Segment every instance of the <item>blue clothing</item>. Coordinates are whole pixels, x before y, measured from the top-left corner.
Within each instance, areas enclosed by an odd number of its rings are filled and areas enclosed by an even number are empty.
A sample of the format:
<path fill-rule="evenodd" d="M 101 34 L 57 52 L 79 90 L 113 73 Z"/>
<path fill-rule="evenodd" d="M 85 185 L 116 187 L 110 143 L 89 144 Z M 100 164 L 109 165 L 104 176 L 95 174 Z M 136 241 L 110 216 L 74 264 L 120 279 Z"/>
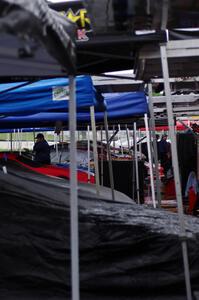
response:
<path fill-rule="evenodd" d="M 37 162 L 39 162 L 45 164 L 50 164 L 50 147 L 47 142 L 48 141 L 43 140 L 43 141 L 36 142 L 33 149 L 33 152 L 35 152 L 35 159 L 33 159 Z"/>
<path fill-rule="evenodd" d="M 170 149 L 170 147 L 169 143 L 165 140 L 162 139 L 159 143 L 158 141 L 158 151 L 160 154 L 163 153 L 168 153 Z"/>

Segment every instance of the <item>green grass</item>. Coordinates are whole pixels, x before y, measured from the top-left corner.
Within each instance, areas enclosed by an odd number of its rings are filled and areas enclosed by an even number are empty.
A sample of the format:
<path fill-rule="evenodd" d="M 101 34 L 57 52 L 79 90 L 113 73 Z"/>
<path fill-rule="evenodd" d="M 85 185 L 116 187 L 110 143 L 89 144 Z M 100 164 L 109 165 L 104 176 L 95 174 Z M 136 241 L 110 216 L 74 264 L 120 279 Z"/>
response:
<path fill-rule="evenodd" d="M 22 131 L 22 140 L 25 141 L 34 141 L 34 137 L 33 133 L 23 133 Z M 9 133 L 0 133 L 0 141 L 6 141 L 10 140 L 11 136 L 11 134 Z M 54 136 L 53 134 L 49 134 L 45 132 L 43 132 L 43 133 L 45 137 L 48 141 L 54 141 Z M 18 138 L 18 134 L 16 133 L 14 134 L 13 132 L 12 137 L 14 139 Z M 35 137 L 37 134 L 38 133 L 35 133 Z M 21 133 L 20 136 L 21 138 Z"/>

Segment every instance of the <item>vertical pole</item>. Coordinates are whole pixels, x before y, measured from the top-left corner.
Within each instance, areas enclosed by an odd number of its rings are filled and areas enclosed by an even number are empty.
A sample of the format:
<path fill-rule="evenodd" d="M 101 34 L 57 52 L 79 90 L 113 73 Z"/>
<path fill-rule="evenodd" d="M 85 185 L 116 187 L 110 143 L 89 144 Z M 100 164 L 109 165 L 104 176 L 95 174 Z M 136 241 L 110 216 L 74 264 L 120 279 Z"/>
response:
<path fill-rule="evenodd" d="M 98 157 L 97 140 L 96 128 L 95 121 L 95 113 L 94 106 L 91 106 L 90 108 L 91 122 L 93 137 L 93 153 L 94 157 L 95 171 L 96 189 L 97 196 L 98 195 L 100 194 L 99 187 L 100 186 L 99 181 L 99 172 L 98 161 Z"/>
<path fill-rule="evenodd" d="M 118 136 L 120 143 L 121 151 L 122 156 L 123 154 L 123 148 L 121 136 L 121 131 L 120 124 L 118 124 L 118 130 L 119 128 Z"/>
<path fill-rule="evenodd" d="M 104 152 L 103 149 L 104 151 L 103 144 L 103 126 L 101 126 L 101 161 L 100 159 L 101 163 L 101 175 L 100 173 L 101 177 L 101 184 L 103 187 L 103 169 L 104 155 L 103 157 Z"/>
<path fill-rule="evenodd" d="M 196 136 L 197 148 L 197 178 L 199 181 L 199 136 Z"/>
<path fill-rule="evenodd" d="M 134 137 L 134 130 L 133 132 L 133 136 L 132 134 L 133 138 L 133 146 L 134 150 L 132 152 L 133 159 L 132 160 L 132 198 L 134 201 L 135 193 L 135 148 L 137 147 L 135 138 Z"/>
<path fill-rule="evenodd" d="M 55 143 L 56 153 L 57 161 L 59 164 L 59 156 L 58 143 L 58 135 L 57 134 L 53 135 L 55 136 Z"/>
<path fill-rule="evenodd" d="M 35 129 L 33 132 L 33 139 L 35 143 Z"/>
<path fill-rule="evenodd" d="M 21 157 L 22 147 L 22 133 L 23 129 L 19 130 L 19 153 Z"/>
<path fill-rule="evenodd" d="M 129 135 L 129 131 L 126 123 L 126 132 L 127 138 L 128 150 L 129 154 L 130 152 L 130 144 Z"/>
<path fill-rule="evenodd" d="M 178 212 L 180 227 L 180 231 L 182 243 L 182 249 L 184 268 L 186 288 L 187 300 L 192 300 L 191 284 L 190 279 L 189 263 L 188 258 L 188 253 L 186 237 L 185 220 L 184 222 L 183 205 L 182 200 L 181 185 L 179 171 L 178 159 L 177 148 L 176 137 L 174 129 L 174 124 L 173 111 L 171 97 L 171 92 L 169 82 L 169 74 L 167 56 L 166 50 L 166 46 L 162 45 L 160 48 L 162 68 L 164 83 L 166 99 L 167 114 L 168 120 L 169 129 L 169 133 L 171 140 L 171 144 L 172 160 L 174 172 L 175 186 L 177 200 L 178 208 Z"/>
<path fill-rule="evenodd" d="M 149 133 L 148 118 L 146 113 L 144 116 L 144 118 L 146 131 L 147 143 L 148 154 L 149 162 L 150 179 L 151 188 L 152 198 L 153 207 L 156 208 L 155 194 L 154 183 L 153 170 L 152 165 L 152 161 L 150 145 L 150 137 Z"/>
<path fill-rule="evenodd" d="M 151 125 L 153 140 L 154 158 L 155 165 L 156 181 L 157 198 L 158 202 L 158 206 L 160 209 L 161 205 L 161 193 L 160 188 L 161 184 L 159 175 L 158 162 L 158 155 L 157 142 L 155 132 L 155 118 L 153 108 L 153 103 L 152 88 L 152 84 L 148 84 L 149 102 L 149 108 L 151 119 Z"/>
<path fill-rule="evenodd" d="M 11 131 L 10 136 L 10 149 L 12 153 L 13 150 L 13 136 Z"/>
<path fill-rule="evenodd" d="M 138 204 L 140 204 L 140 198 L 139 183 L 139 175 L 138 162 L 137 147 L 137 133 L 136 124 L 134 121 L 134 143 L 135 147 L 134 151 L 135 167 L 136 183 L 137 200 Z"/>
<path fill-rule="evenodd" d="M 79 247 L 78 224 L 78 211 L 77 178 L 77 164 L 76 151 L 77 153 L 76 146 L 76 136 L 75 138 L 76 130 L 76 97 L 75 76 L 69 76 L 69 91 L 70 95 L 69 106 L 69 118 L 70 140 L 70 210 L 71 216 L 70 214 L 71 242 L 71 264 L 72 286 L 72 300 L 79 300 L 80 296 L 79 295 Z"/>
<path fill-rule="evenodd" d="M 139 152 L 141 156 L 142 154 L 141 141 L 138 146 L 139 148 Z M 139 128 L 139 134 L 138 135 L 140 141 L 141 138 L 141 132 Z"/>
<path fill-rule="evenodd" d="M 87 129 L 87 144 L 88 158 L 88 183 L 90 183 L 90 127 L 88 124 Z"/>
<path fill-rule="evenodd" d="M 115 139 L 113 139 L 113 149 L 114 147 L 113 151 L 115 155 Z M 115 132 L 115 125 L 113 125 L 113 136 Z"/>
<path fill-rule="evenodd" d="M 112 195 L 112 200 L 114 201 L 115 199 L 114 186 L 113 169 L 112 164 L 112 160 L 111 156 L 109 140 L 108 133 L 108 124 L 107 111 L 105 111 L 104 114 L 104 120 L 106 135 L 107 149 L 108 157 L 109 173 L 110 183 Z"/>

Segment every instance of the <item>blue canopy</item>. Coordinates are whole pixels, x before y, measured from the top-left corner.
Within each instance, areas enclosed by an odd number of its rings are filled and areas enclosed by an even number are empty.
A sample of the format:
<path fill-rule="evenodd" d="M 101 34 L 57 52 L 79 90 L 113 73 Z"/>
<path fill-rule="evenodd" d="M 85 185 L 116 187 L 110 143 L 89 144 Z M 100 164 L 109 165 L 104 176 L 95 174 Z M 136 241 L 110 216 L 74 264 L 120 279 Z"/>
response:
<path fill-rule="evenodd" d="M 117 123 L 123 120 L 130 119 L 134 117 L 144 116 L 143 115 L 148 112 L 148 108 L 146 96 L 144 92 L 131 92 L 127 93 L 119 93 L 103 94 L 105 100 L 107 104 L 108 120 Z M 0 118 L 0 128 L 14 128 L 37 127 L 41 126 L 49 127 L 54 126 L 56 121 L 62 121 L 65 126 L 68 121 L 68 112 L 48 112 L 46 113 L 40 113 L 32 115 L 26 116 L 12 116 L 8 117 Z M 90 123 L 90 112 L 77 112 L 77 121 L 79 125 L 87 124 Z M 95 117 L 97 122 L 103 122 L 104 114 L 103 112 L 96 112 Z"/>
<path fill-rule="evenodd" d="M 62 112 L 68 110 L 69 90 L 69 80 L 66 78 L 57 78 L 51 79 L 37 81 L 32 83 L 27 82 L 13 83 L 0 84 L 0 114 L 7 115 L 29 115 L 42 112 Z M 93 85 L 92 80 L 90 76 L 77 76 L 76 81 L 77 110 L 84 110 L 93 105 L 98 109 L 102 109 L 104 101 L 102 96 L 98 95 Z"/>

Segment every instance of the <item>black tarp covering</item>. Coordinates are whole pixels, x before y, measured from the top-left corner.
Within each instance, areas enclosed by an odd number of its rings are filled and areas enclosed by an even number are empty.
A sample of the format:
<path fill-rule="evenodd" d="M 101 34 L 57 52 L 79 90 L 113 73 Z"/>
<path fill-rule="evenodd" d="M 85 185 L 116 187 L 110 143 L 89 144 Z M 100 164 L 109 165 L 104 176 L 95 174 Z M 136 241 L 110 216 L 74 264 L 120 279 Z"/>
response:
<path fill-rule="evenodd" d="M 50 9 L 44 0 L 36 0 L 32 1 L 22 0 L 2 0 L 0 4 L 0 41 L 1 45 L 0 56 L 0 76 L 26 76 L 30 77 L 39 76 L 54 76 L 63 75 L 63 71 L 72 74 L 75 72 L 75 54 L 74 49 L 75 25 L 68 20 L 64 18 L 56 12 Z"/>
<path fill-rule="evenodd" d="M 123 300 L 186 299 L 183 267 L 177 214 L 167 212 L 163 210 L 155 210 L 129 203 L 113 202 L 104 198 L 99 199 L 92 193 L 79 191 L 79 226 L 80 248 L 80 277 L 81 299 L 113 300 L 118 299 Z M 18 170 L 8 165 L 8 175 L 0 171 L 0 238 L 1 260 L 0 285 L 0 298 L 4 300 L 28 299 L 70 299 L 70 256 L 69 205 L 69 190 L 64 181 L 38 175 Z M 184 220 L 189 233 L 188 244 L 192 286 L 195 291 L 199 285 L 199 219 L 187 215 Z"/>
<path fill-rule="evenodd" d="M 197 174 L 197 136 L 191 131 L 187 133 L 179 133 L 177 136 L 178 157 L 181 177 L 182 192 L 184 196 L 186 186 L 190 172 L 193 171 Z"/>
<path fill-rule="evenodd" d="M 112 4 L 105 3 L 105 1 L 101 0 L 93 4 L 95 8 L 94 12 L 89 10 L 88 13 L 85 8 L 84 1 L 76 0 L 74 1 L 58 1 L 58 3 L 49 3 L 50 7 L 76 23 L 77 27 L 77 72 L 81 74 L 83 73 L 90 74 L 97 74 L 105 72 L 123 70 L 133 68 L 137 52 L 144 44 L 155 44 L 166 41 L 166 33 L 160 30 L 149 32 L 144 32 L 141 34 L 137 34 L 131 30 L 122 31 L 118 30 L 113 30 L 113 26 L 109 26 L 108 22 L 106 22 L 107 14 L 106 9 L 110 8 Z M 125 6 L 125 0 L 121 1 L 123 9 Z M 96 30 L 96 24 L 99 25 L 100 30 Z"/>
<path fill-rule="evenodd" d="M 112 160 L 113 172 L 114 183 L 114 187 L 116 190 L 121 192 L 125 194 L 134 200 L 137 199 L 136 182 L 135 174 L 133 176 L 133 172 L 135 173 L 135 164 L 134 166 L 132 165 L 136 163 L 135 162 L 131 160 L 127 161 Z M 144 161 L 139 161 L 138 163 L 139 181 L 139 191 L 141 203 L 144 203 L 144 181 L 147 176 L 147 171 L 144 165 Z M 103 185 L 109 187 L 110 187 L 110 181 L 109 170 L 108 161 L 103 161 Z M 101 162 L 99 162 L 99 171 L 101 175 Z M 101 176 L 100 179 L 101 181 Z"/>

